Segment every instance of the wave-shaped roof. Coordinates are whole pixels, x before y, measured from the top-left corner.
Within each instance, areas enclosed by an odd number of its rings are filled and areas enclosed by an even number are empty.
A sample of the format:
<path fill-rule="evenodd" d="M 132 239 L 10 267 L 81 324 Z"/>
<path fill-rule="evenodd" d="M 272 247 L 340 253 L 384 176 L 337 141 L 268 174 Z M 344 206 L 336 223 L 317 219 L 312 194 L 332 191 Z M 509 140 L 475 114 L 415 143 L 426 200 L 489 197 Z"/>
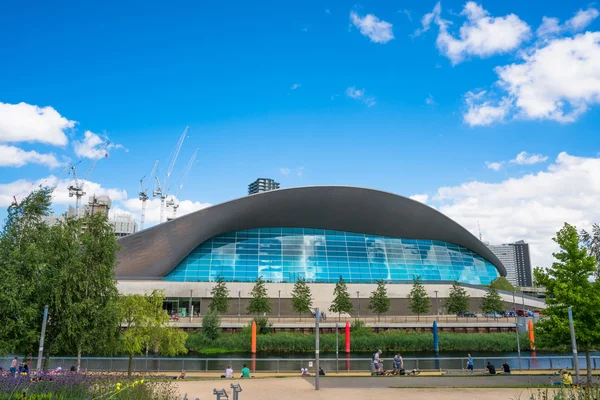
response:
<path fill-rule="evenodd" d="M 479 240 L 466 229 L 435 209 L 409 198 L 386 192 L 364 188 L 341 186 L 310 186 L 269 191 L 248 196 L 209 207 L 119 239 L 121 248 L 117 256 L 116 278 L 121 280 L 134 279 L 161 279 L 177 266 L 180 261 L 200 244 L 214 236 L 235 231 L 265 227 L 308 228 L 326 229 L 399 238 L 437 240 L 460 245 L 477 253 L 497 267 L 502 276 L 506 276 L 506 270 L 498 258 Z"/>

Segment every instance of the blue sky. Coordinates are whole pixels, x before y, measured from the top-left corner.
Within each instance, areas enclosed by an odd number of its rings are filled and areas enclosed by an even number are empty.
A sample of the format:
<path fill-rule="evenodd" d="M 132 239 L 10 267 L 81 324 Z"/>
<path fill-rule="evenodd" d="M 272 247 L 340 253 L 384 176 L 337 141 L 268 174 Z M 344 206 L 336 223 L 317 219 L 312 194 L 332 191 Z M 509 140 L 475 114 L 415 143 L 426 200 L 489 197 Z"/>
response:
<path fill-rule="evenodd" d="M 40 182 L 52 182 L 68 161 L 78 162 L 82 175 L 94 154 L 94 137 L 108 137 L 114 145 L 91 173 L 88 193 L 111 191 L 116 211 L 138 213 L 138 182 L 158 158 L 165 163 L 185 125 L 191 126 L 171 181 L 176 186 L 191 154 L 199 147 L 198 158 L 180 195 L 183 213 L 245 195 L 247 184 L 259 176 L 274 177 L 283 187 L 336 184 L 370 187 L 417 198 L 451 216 L 474 232 L 479 220 L 485 239 L 498 243 L 524 238 L 533 244 L 534 263 L 548 264 L 552 233 L 566 220 L 584 227 L 600 219 L 593 203 L 600 198 L 599 177 L 600 19 L 594 5 L 583 1 L 440 2 L 429 1 L 234 2 L 102 2 L 28 3 L 8 2 L 0 13 L 0 155 L 0 204 L 5 209 L 14 195 L 21 196 Z M 60 212 L 72 201 L 63 192 L 69 177 L 62 174 L 55 205 Z M 33 107 L 52 107 L 42 112 Z M 149 222 L 157 215 L 154 207 Z"/>

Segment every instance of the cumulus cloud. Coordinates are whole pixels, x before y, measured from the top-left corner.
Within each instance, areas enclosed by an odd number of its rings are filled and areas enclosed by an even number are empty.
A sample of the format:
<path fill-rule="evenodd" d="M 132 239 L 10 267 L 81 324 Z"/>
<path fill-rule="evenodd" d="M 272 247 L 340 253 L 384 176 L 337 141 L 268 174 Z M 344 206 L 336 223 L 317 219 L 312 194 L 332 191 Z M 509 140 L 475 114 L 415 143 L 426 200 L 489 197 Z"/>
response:
<path fill-rule="evenodd" d="M 511 160 L 510 159 L 510 163 L 522 165 L 531 165 L 547 161 L 548 157 L 540 154 L 530 154 L 525 151 L 522 151 L 517 155 L 515 159 Z"/>
<path fill-rule="evenodd" d="M 558 18 L 544 16 L 541 24 L 536 31 L 537 37 L 543 37 L 561 34 L 567 32 L 579 32 L 585 28 L 596 18 L 600 15 L 597 9 L 591 7 L 586 10 L 581 9 L 571 18 L 561 25 Z"/>
<path fill-rule="evenodd" d="M 357 100 L 361 101 L 369 107 L 370 107 L 376 104 L 376 100 L 375 97 L 371 96 L 365 96 L 365 89 L 357 89 L 353 86 L 354 87 L 348 87 L 345 92 L 347 96 L 348 97 Z"/>
<path fill-rule="evenodd" d="M 368 37 L 372 42 L 384 44 L 395 38 L 394 37 L 391 23 L 381 20 L 372 14 L 368 14 L 362 17 L 353 11 L 350 14 L 350 19 L 355 27 L 357 27 L 363 35 Z"/>
<path fill-rule="evenodd" d="M 61 165 L 61 164 L 56 158 L 54 154 L 41 154 L 35 151 L 26 151 L 17 147 L 6 145 L 0 145 L 0 167 L 21 167 L 29 163 L 33 163 L 45 165 L 51 168 L 55 168 Z"/>
<path fill-rule="evenodd" d="M 487 91 L 481 91 L 477 93 L 469 92 L 465 95 L 467 110 L 463 116 L 464 122 L 471 126 L 476 126 L 489 125 L 495 122 L 503 120 L 508 114 L 511 106 L 509 98 L 503 98 L 500 102 L 494 102 L 487 99 Z"/>
<path fill-rule="evenodd" d="M 559 38 L 550 40 L 543 46 L 530 49 L 522 53 L 522 62 L 495 68 L 499 79 L 496 85 L 505 91 L 501 101 L 508 107 L 497 113 L 494 118 L 485 119 L 478 125 L 486 125 L 505 118 L 509 113 L 518 118 L 545 120 L 552 120 L 563 123 L 573 122 L 591 106 L 600 102 L 600 32 L 589 32 L 570 38 Z M 474 104 L 467 95 L 467 113 L 464 118 L 468 122 L 469 114 L 481 112 L 486 113 L 490 110 L 479 111 L 481 107 L 489 106 L 490 103 Z"/>
<path fill-rule="evenodd" d="M 600 201 L 600 158 L 576 157 L 563 152 L 559 154 L 555 161 L 544 170 L 537 173 L 509 179 L 496 183 L 473 181 L 457 186 L 439 188 L 432 200 L 439 205 L 439 210 L 467 228 L 472 232 L 476 232 L 479 219 L 484 239 L 494 244 L 511 242 L 522 239 L 530 243 L 532 264 L 547 267 L 552 263 L 552 253 L 558 249 L 551 239 L 566 221 L 580 228 L 589 229 L 592 223 L 600 222 L 600 209 L 596 206 Z"/>
<path fill-rule="evenodd" d="M 427 194 L 417 194 L 409 197 L 414 200 L 422 203 L 427 204 L 429 197 Z"/>
<path fill-rule="evenodd" d="M 144 228 L 160 223 L 160 214 L 161 202 L 159 198 L 152 198 L 146 202 L 145 223 Z M 207 203 L 203 203 L 198 201 L 184 200 L 178 200 L 175 197 L 175 201 L 179 206 L 176 213 L 176 218 L 210 206 L 213 204 Z M 140 200 L 136 198 L 131 198 L 121 203 L 124 210 L 132 214 L 138 223 L 140 222 L 142 204 Z M 165 207 L 165 220 L 169 217 L 173 216 L 173 207 Z"/>
<path fill-rule="evenodd" d="M 124 148 L 121 144 L 117 144 L 110 142 L 104 146 L 103 144 L 108 141 L 108 138 L 102 138 L 98 135 L 90 131 L 85 131 L 83 140 L 78 141 L 74 141 L 73 145 L 76 155 L 82 158 L 88 158 L 93 160 L 97 160 L 105 157 L 108 155 L 107 151 L 113 149 L 124 149 Z M 129 150 L 125 149 L 126 152 Z"/>
<path fill-rule="evenodd" d="M 518 48 L 522 42 L 529 38 L 531 32 L 530 27 L 515 14 L 511 14 L 501 17 L 493 17 L 476 2 L 468 1 L 465 5 L 460 15 L 464 16 L 468 19 L 459 29 L 458 38 L 448 31 L 451 23 L 441 18 L 441 6 L 438 1 L 432 12 L 424 15 L 421 21 L 422 27 L 413 34 L 417 36 L 429 30 L 432 23 L 438 24 L 439 30 L 436 44 L 441 53 L 450 59 L 453 65 L 460 63 L 470 56 L 487 57 L 512 51 Z"/>
<path fill-rule="evenodd" d="M 77 122 L 69 120 L 61 115 L 52 107 L 41 107 L 24 103 L 13 104 L 3 103 L 0 102 L 0 142 L 39 142 L 59 146 L 63 146 L 67 144 L 68 140 L 65 132 L 74 127 Z"/>
<path fill-rule="evenodd" d="M 280 174 L 285 175 L 289 175 L 291 171 L 290 170 L 289 168 L 280 168 L 279 170 Z"/>
<path fill-rule="evenodd" d="M 490 162 L 486 161 L 486 167 L 492 170 L 497 172 L 497 171 L 501 170 L 504 164 L 504 162 L 503 161 L 497 162 Z"/>

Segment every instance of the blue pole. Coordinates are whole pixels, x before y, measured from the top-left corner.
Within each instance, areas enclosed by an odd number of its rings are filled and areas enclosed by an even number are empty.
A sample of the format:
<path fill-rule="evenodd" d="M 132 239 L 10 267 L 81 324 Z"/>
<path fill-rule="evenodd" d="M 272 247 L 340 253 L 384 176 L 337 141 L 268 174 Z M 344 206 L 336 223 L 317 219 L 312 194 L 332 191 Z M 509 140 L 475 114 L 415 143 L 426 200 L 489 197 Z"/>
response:
<path fill-rule="evenodd" d="M 433 338 L 434 350 L 436 354 L 439 353 L 439 348 L 438 329 L 437 323 L 435 320 L 433 323 Z"/>

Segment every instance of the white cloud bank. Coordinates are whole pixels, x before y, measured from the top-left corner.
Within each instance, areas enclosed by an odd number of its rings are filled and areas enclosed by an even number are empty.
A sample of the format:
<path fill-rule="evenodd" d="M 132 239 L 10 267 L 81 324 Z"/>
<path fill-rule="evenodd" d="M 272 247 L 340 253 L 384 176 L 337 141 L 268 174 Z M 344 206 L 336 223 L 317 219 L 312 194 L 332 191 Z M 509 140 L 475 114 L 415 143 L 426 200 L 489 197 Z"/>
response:
<path fill-rule="evenodd" d="M 558 35 L 567 32 L 579 32 L 585 28 L 596 18 L 600 15 L 597 9 L 591 7 L 586 10 L 579 10 L 572 18 L 567 20 L 562 26 L 558 18 L 549 17 L 543 16 L 542 23 L 536 31 L 537 37 L 544 37 Z"/>
<path fill-rule="evenodd" d="M 360 30 L 361 34 L 368 37 L 372 42 L 384 44 L 394 39 L 394 36 L 391 23 L 381 20 L 372 14 L 368 14 L 362 17 L 353 11 L 350 14 L 350 19 L 354 26 Z"/>
<path fill-rule="evenodd" d="M 548 266 L 552 263 L 552 253 L 558 249 L 551 239 L 566 221 L 582 229 L 589 229 L 592 223 L 600 222 L 600 210 L 597 206 L 600 201 L 600 158 L 576 157 L 563 152 L 545 170 L 515 178 L 510 178 L 497 183 L 490 183 L 474 181 L 457 186 L 439 188 L 430 201 L 439 210 L 473 232 L 477 232 L 477 220 L 481 224 L 484 240 L 493 243 L 505 243 L 523 239 L 530 243 L 531 256 L 533 265 Z"/>
<path fill-rule="evenodd" d="M 29 163 L 33 163 L 45 165 L 51 168 L 55 168 L 61 165 L 61 164 L 56 158 L 54 154 L 41 154 L 35 151 L 26 151 L 14 146 L 4 145 L 0 145 L 0 167 L 21 167 Z"/>
<path fill-rule="evenodd" d="M 74 127 L 76 123 L 62 116 L 52 107 L 40 107 L 24 103 L 14 104 L 0 103 L 0 142 L 38 142 L 58 146 L 63 146 L 67 144 L 68 140 L 65 132 Z"/>

